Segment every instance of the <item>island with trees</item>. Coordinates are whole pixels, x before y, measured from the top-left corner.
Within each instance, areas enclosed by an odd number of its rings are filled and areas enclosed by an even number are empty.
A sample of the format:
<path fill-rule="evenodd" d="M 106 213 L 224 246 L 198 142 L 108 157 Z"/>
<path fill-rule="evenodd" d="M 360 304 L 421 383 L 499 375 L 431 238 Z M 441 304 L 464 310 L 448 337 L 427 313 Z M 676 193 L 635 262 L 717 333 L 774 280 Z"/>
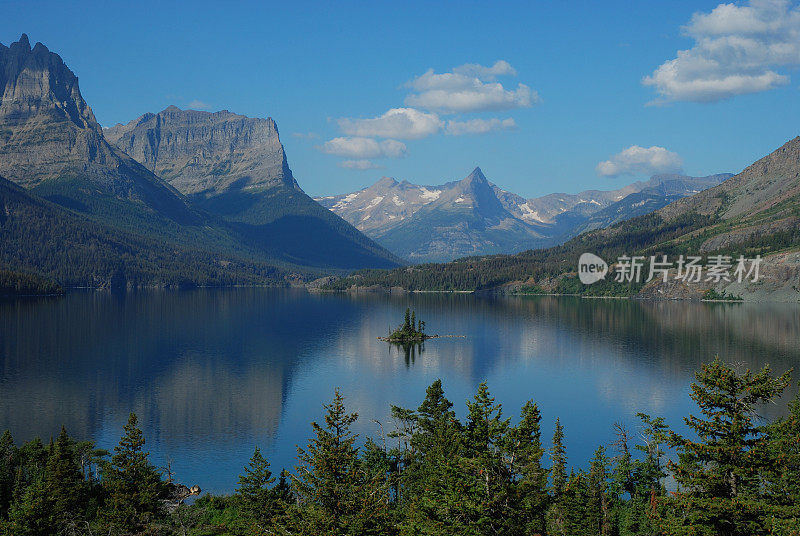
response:
<path fill-rule="evenodd" d="M 425 332 L 425 322 L 421 320 L 417 321 L 416 317 L 416 313 L 408 307 L 405 312 L 405 316 L 403 324 L 390 333 L 387 337 L 379 337 L 380 340 L 400 344 L 406 344 L 421 343 L 428 339 L 439 337 L 436 335 L 427 335 Z"/>

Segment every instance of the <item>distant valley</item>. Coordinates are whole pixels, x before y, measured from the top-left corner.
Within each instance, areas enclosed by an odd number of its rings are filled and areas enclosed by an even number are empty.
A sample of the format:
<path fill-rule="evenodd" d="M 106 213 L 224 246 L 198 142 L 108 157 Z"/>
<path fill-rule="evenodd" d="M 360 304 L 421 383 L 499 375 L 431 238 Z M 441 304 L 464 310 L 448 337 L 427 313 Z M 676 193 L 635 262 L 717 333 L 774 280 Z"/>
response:
<path fill-rule="evenodd" d="M 613 190 L 589 190 L 576 194 L 556 193 L 537 198 L 527 199 L 502 189 L 488 180 L 479 167 L 464 179 L 435 186 L 422 186 L 385 177 L 369 187 L 353 193 L 314 198 L 320 203 L 346 220 L 385 247 L 411 262 L 443 262 L 466 256 L 517 252 L 559 244 L 583 232 L 609 226 L 621 221 L 657 210 L 674 201 L 717 185 L 733 175 L 722 174 L 705 177 L 692 177 L 677 175 L 660 175 Z"/>

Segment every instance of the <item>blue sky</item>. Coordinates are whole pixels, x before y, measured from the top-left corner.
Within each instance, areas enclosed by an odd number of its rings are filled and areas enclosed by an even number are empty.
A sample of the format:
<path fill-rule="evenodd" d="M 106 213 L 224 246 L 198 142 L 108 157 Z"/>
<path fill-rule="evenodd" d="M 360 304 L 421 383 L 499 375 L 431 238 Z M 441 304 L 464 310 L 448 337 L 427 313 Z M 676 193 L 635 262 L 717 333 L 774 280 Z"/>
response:
<path fill-rule="evenodd" d="M 755 0 L 724 7 L 718 2 L 320 2 L 243 3 L 197 2 L 165 6 L 155 2 L 115 3 L 3 1 L 0 40 L 6 46 L 24 32 L 60 55 L 80 79 L 81 91 L 104 127 L 176 104 L 276 119 L 297 182 L 312 196 L 358 190 L 385 175 L 429 185 L 462 178 L 478 164 L 497 185 L 528 197 L 559 191 L 615 188 L 656 171 L 682 170 L 689 175 L 736 172 L 797 135 L 800 89 L 799 14 L 793 5 L 777 0 Z M 395 121 L 360 121 L 382 117 L 391 109 L 401 109 Z M 342 167 L 348 161 L 379 167 L 365 170 Z M 680 55 L 679 63 L 656 70 Z"/>

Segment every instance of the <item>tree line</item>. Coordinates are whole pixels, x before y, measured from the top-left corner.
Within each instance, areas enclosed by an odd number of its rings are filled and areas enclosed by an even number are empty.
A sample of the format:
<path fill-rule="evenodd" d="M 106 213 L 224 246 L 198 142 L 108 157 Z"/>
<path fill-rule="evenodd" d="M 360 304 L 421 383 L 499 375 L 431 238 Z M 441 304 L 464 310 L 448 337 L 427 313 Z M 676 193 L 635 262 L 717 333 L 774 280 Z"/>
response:
<path fill-rule="evenodd" d="M 358 414 L 349 411 L 339 390 L 324 408 L 324 420 L 311 423 L 313 435 L 307 445 L 298 449 L 297 467 L 275 475 L 260 449 L 256 448 L 231 496 L 203 496 L 188 506 L 175 498 L 176 487 L 150 463 L 136 417 L 133 413 L 113 454 L 95 448 L 91 442 L 76 442 L 64 430 L 46 446 L 37 439 L 16 447 L 8 431 L 0 439 L 0 535 L 110 534 L 253 535 L 522 535 L 595 536 L 666 535 L 739 536 L 800 534 L 800 395 L 789 403 L 787 415 L 768 422 L 757 415 L 760 406 L 777 401 L 789 384 L 789 372 L 776 375 L 767 366 L 758 371 L 742 371 L 717 359 L 698 370 L 690 394 L 700 411 L 685 418 L 690 435 L 675 432 L 662 418 L 639 413 L 641 425 L 635 434 L 617 424 L 614 445 L 598 447 L 590 461 L 571 465 L 565 444 L 566 431 L 557 418 L 551 440 L 541 437 L 542 414 L 534 401 L 526 402 L 513 422 L 483 382 L 467 405 L 466 420 L 458 419 L 439 379 L 431 384 L 417 409 L 392 406 L 393 430 L 362 440 L 352 430 Z"/>

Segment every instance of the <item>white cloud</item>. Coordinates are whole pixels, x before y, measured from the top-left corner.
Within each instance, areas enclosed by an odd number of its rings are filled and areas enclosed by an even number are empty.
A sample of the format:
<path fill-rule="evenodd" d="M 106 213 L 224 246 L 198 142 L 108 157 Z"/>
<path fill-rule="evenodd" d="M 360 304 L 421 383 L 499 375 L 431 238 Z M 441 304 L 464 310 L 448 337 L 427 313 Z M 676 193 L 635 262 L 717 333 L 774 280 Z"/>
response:
<path fill-rule="evenodd" d="M 355 159 L 386 158 L 399 158 L 405 156 L 407 149 L 404 143 L 394 140 L 389 139 L 378 142 L 378 141 L 370 138 L 358 137 L 337 137 L 326 142 L 317 148 L 324 153 Z"/>
<path fill-rule="evenodd" d="M 646 176 L 662 173 L 678 173 L 682 171 L 682 160 L 677 153 L 669 151 L 663 147 L 653 146 L 646 148 L 634 145 L 613 156 L 608 160 L 598 163 L 596 167 L 597 174 L 601 176 L 614 177 L 621 175 Z"/>
<path fill-rule="evenodd" d="M 478 64 L 466 64 L 453 69 L 454 73 L 472 77 L 476 77 L 483 80 L 492 80 L 499 76 L 516 76 L 517 72 L 509 63 L 503 60 L 498 60 L 490 67 L 485 66 Z"/>
<path fill-rule="evenodd" d="M 506 130 L 516 128 L 516 123 L 513 118 L 502 119 L 494 118 L 489 119 L 475 119 L 464 121 L 448 121 L 447 128 L 447 133 L 454 136 L 469 134 L 483 134 L 500 130 Z"/>
<path fill-rule="evenodd" d="M 195 99 L 187 104 L 187 109 L 202 110 L 207 110 L 211 109 L 211 105 L 201 100 Z"/>
<path fill-rule="evenodd" d="M 406 84 L 416 92 L 406 96 L 405 104 L 448 113 L 511 109 L 531 106 L 540 100 L 538 94 L 525 84 L 518 84 L 516 89 L 506 89 L 501 83 L 492 81 L 499 75 L 515 75 L 516 71 L 506 61 L 499 61 L 490 67 L 470 63 L 454 68 L 453 72 L 435 73 L 432 68 Z"/>
<path fill-rule="evenodd" d="M 379 117 L 363 119 L 340 118 L 337 122 L 342 132 L 350 136 L 410 139 L 421 139 L 442 130 L 443 123 L 436 114 L 423 112 L 412 108 L 392 108 Z"/>
<path fill-rule="evenodd" d="M 351 169 L 364 170 L 378 169 L 382 167 L 369 160 L 363 159 L 358 160 L 346 160 L 338 163 L 339 167 Z"/>
<path fill-rule="evenodd" d="M 708 13 L 694 13 L 689 24 L 682 28 L 682 32 L 696 41 L 692 48 L 678 51 L 676 58 L 665 62 L 643 80 L 643 84 L 654 87 L 661 97 L 653 103 L 677 101 L 712 102 L 743 94 L 765 91 L 789 83 L 789 78 L 775 69 L 800 65 L 800 9 L 792 7 L 788 0 L 752 0 L 746 5 L 721 4 Z"/>

